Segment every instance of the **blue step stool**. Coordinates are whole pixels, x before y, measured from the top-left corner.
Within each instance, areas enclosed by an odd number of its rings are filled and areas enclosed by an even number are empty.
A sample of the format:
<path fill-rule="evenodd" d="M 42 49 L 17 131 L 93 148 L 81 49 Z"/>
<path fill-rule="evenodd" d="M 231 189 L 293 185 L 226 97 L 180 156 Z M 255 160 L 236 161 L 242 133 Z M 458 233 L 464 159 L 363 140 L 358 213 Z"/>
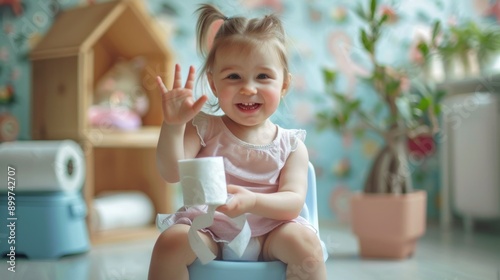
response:
<path fill-rule="evenodd" d="M 88 252 L 90 245 L 85 218 L 87 213 L 87 209 L 80 193 L 48 192 L 43 193 L 15 193 L 15 216 L 9 215 L 8 204 L 8 197 L 6 193 L 0 193 L 0 220 L 2 224 L 0 234 L 0 252 L 2 257 L 10 253 L 10 246 L 15 246 L 15 256 L 24 255 L 30 259 L 52 259 L 61 257 L 65 255 Z M 8 227 L 11 221 L 15 223 L 15 232 Z M 9 238 L 12 234 L 15 239 L 15 244 L 9 244 Z M 14 217 L 18 220 L 7 220 Z"/>

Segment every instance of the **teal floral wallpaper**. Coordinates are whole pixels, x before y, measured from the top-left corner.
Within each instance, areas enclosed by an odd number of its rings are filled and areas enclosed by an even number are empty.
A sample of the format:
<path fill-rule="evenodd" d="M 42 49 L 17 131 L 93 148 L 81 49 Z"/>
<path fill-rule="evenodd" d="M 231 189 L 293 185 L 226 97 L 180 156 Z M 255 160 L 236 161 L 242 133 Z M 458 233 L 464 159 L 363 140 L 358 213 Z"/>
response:
<path fill-rule="evenodd" d="M 318 192 L 320 219 L 334 219 L 347 223 L 349 219 L 347 199 L 352 192 L 360 190 L 371 160 L 379 145 L 379 139 L 369 135 L 359 138 L 349 134 L 342 135 L 329 130 L 319 131 L 316 126 L 315 117 L 317 110 L 331 105 L 324 102 L 324 89 L 322 68 L 326 67 L 335 69 L 340 72 L 342 84 L 348 94 L 362 94 L 369 89 L 362 84 L 357 83 L 355 77 L 366 72 L 367 62 L 358 52 L 357 33 L 359 23 L 353 15 L 354 9 L 360 4 L 367 5 L 369 1 L 331 0 L 215 0 L 199 1 L 147 0 L 145 4 L 152 17 L 159 21 L 170 39 L 168 43 L 173 47 L 177 62 L 184 66 L 201 64 L 196 52 L 194 32 L 196 19 L 194 12 L 200 2 L 211 2 L 216 4 L 228 15 L 259 15 L 271 12 L 279 13 L 284 21 L 290 40 L 289 48 L 293 86 L 275 119 L 284 127 L 301 127 L 308 131 L 306 143 L 318 176 Z M 53 20 L 61 10 L 80 5 L 90 5 L 101 1 L 85 0 L 22 0 L 0 2 L 0 86 L 0 115 L 8 113 L 18 119 L 19 131 L 17 139 L 25 140 L 30 139 L 30 100 L 31 84 L 29 52 L 50 27 Z M 498 1 L 486 0 L 462 1 L 442 0 L 406 1 L 388 0 L 383 2 L 393 27 L 386 35 L 387 41 L 379 54 L 389 63 L 397 65 L 410 65 L 415 62 L 409 51 L 419 32 L 429 30 L 431 20 L 439 19 L 447 23 L 459 22 L 466 19 L 488 17 L 495 21 L 500 18 L 500 5 Z M 423 145 L 411 146 L 417 153 L 422 146 L 429 156 L 412 158 L 412 173 L 415 187 L 429 191 L 429 216 L 436 219 L 439 209 L 439 169 L 436 148 L 431 138 Z"/>

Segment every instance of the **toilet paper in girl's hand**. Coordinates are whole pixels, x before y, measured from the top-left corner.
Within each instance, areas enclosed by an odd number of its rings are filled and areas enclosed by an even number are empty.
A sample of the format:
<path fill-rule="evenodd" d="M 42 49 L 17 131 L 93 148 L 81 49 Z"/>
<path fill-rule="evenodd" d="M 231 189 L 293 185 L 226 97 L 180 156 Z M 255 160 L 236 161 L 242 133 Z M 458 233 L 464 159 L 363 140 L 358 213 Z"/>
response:
<path fill-rule="evenodd" d="M 180 182 L 182 186 L 184 205 L 188 206 L 203 205 L 208 205 L 207 213 L 199 216 L 194 219 L 188 234 L 188 238 L 192 249 L 203 264 L 207 263 L 216 257 L 204 243 L 198 234 L 198 230 L 211 226 L 214 220 L 215 210 L 218 206 L 223 205 L 228 201 L 227 186 L 225 178 L 224 162 L 222 157 L 207 157 L 179 161 L 179 166 Z M 229 243 L 229 247 L 241 257 L 247 246 L 251 235 L 251 231 L 244 214 L 233 219 L 237 227 L 241 229 L 240 233 Z"/>
<path fill-rule="evenodd" d="M 184 205 L 186 206 L 205 205 L 222 205 L 226 203 L 227 197 L 227 189 L 223 159 L 222 157 L 208 157 L 204 158 L 200 158 L 184 160 L 179 160 L 179 167 L 180 181 L 182 188 Z"/>

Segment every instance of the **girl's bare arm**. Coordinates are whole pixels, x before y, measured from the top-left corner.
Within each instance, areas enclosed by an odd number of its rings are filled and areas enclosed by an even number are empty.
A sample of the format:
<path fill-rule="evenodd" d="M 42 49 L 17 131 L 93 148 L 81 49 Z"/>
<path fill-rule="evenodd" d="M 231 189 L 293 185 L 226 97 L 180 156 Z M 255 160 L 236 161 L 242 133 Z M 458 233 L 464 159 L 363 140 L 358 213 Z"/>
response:
<path fill-rule="evenodd" d="M 201 147 L 200 141 L 197 137 L 196 133 L 191 125 L 186 125 L 201 109 L 207 98 L 204 94 L 198 100 L 194 100 L 193 93 L 193 88 L 195 76 L 195 72 L 194 67 L 190 67 L 189 74 L 184 87 L 182 86 L 181 67 L 176 65 L 175 70 L 174 83 L 171 91 L 167 89 L 160 78 L 157 79 L 162 97 L 163 122 L 162 124 L 156 152 L 157 164 L 158 169 L 162 177 L 168 182 L 177 182 L 179 178 L 177 164 L 178 160 L 195 157 Z"/>

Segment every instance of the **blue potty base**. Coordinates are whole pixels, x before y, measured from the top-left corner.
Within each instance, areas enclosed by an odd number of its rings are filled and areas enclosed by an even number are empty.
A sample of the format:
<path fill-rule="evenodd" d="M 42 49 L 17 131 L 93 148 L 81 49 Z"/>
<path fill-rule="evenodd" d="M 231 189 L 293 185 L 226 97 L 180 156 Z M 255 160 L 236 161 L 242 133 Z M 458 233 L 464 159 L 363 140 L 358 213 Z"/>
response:
<path fill-rule="evenodd" d="M 15 195 L 15 212 L 11 214 L 7 206 L 8 199 L 7 194 L 0 194 L 1 207 L 0 212 L 0 220 L 7 222 L 6 232 L 0 235 L 0 253 L 4 256 L 12 253 L 11 246 L 15 247 L 16 256 L 25 256 L 31 259 L 52 259 L 61 257 L 65 255 L 87 252 L 90 247 L 85 217 L 87 212 L 85 203 L 79 193 L 50 192 L 52 193 L 23 194 L 19 193 Z"/>
<path fill-rule="evenodd" d="M 257 279 L 262 280 L 286 280 L 286 264 L 279 261 L 263 262 L 247 262 L 225 261 L 219 261 L 215 260 L 203 265 L 197 258 L 192 265 L 188 267 L 189 271 L 190 279 L 218 280 L 223 279 L 253 280 Z"/>

